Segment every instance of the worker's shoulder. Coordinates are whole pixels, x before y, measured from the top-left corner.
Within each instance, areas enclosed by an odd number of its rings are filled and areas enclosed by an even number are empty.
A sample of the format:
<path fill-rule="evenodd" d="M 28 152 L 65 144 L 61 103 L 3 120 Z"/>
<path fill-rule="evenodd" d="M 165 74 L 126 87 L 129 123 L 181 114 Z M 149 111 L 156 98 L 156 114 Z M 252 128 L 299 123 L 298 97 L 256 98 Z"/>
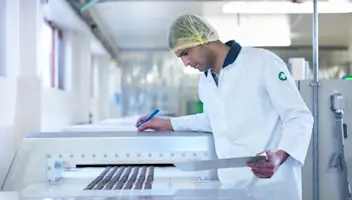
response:
<path fill-rule="evenodd" d="M 281 59 L 278 55 L 273 52 L 269 50 L 264 48 L 254 47 L 243 47 L 243 50 L 244 54 L 248 55 L 253 58 L 252 56 L 260 57 L 264 59 Z"/>
<path fill-rule="evenodd" d="M 247 70 L 251 71 L 252 75 L 256 74 L 255 73 L 260 75 L 263 74 L 266 69 L 271 68 L 280 68 L 280 69 L 285 66 L 286 66 L 286 64 L 278 55 L 271 51 L 267 49 L 255 47 L 244 47 L 243 50 L 243 55 L 240 63 L 244 65 Z"/>

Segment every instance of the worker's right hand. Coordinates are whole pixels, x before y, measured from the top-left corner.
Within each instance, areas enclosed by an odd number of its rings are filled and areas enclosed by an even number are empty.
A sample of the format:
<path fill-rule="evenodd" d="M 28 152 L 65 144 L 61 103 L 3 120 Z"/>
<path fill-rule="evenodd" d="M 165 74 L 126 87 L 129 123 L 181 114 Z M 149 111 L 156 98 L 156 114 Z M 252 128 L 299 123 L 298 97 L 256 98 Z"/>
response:
<path fill-rule="evenodd" d="M 172 124 L 171 126 L 171 121 L 168 119 L 163 119 L 159 117 L 155 116 L 147 122 L 143 124 L 139 127 L 138 126 L 138 131 L 143 131 L 147 129 L 151 129 L 157 131 L 173 131 Z M 137 120 L 136 126 L 142 121 L 148 117 L 150 115 L 146 115 L 141 117 Z"/>

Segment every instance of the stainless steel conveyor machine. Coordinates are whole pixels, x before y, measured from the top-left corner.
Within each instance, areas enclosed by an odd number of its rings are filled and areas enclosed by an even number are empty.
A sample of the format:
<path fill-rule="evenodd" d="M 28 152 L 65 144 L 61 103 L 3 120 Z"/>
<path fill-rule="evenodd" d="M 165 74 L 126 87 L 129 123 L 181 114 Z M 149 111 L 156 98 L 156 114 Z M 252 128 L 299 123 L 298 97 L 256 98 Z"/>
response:
<path fill-rule="evenodd" d="M 58 197 L 76 198 L 81 197 L 117 196 L 126 195 L 130 198 L 137 198 L 141 195 L 152 197 L 186 198 L 203 199 L 207 197 L 214 199 L 230 199 L 234 196 L 252 200 L 263 199 L 263 196 L 250 196 L 242 191 L 231 191 L 227 193 L 217 178 L 217 174 L 215 170 L 188 172 L 181 171 L 175 167 L 174 163 L 186 161 L 207 160 L 216 158 L 213 141 L 212 133 L 180 132 L 145 132 L 125 131 L 118 129 L 112 132 L 111 125 L 107 125 L 107 131 L 104 130 L 104 124 L 94 127 L 94 131 L 85 131 L 85 128 L 53 133 L 30 133 L 23 139 L 8 171 L 0 174 L 6 174 L 2 187 L 2 191 L 19 191 L 26 196 L 31 198 Z M 345 200 L 349 193 L 349 180 L 352 180 L 352 141 L 347 128 L 352 125 L 352 81 L 342 80 L 327 80 L 320 82 L 319 91 L 319 117 L 317 118 L 319 131 L 318 145 L 319 153 L 318 166 L 320 200 Z M 311 200 L 313 196 L 313 161 L 313 142 L 312 140 L 302 172 L 303 192 L 303 200 Z M 308 107 L 312 110 L 312 98 L 311 81 L 297 81 L 297 86 Z"/>

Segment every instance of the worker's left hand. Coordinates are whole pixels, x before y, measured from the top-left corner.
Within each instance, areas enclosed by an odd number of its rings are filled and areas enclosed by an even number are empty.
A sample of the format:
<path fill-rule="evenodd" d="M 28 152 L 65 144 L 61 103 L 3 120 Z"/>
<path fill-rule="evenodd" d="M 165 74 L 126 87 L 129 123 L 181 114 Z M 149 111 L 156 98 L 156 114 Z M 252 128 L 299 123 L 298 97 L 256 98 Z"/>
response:
<path fill-rule="evenodd" d="M 247 163 L 247 166 L 251 168 L 253 173 L 258 177 L 261 178 L 271 178 L 274 174 L 279 166 L 285 161 L 288 155 L 286 152 L 280 150 L 276 152 L 267 151 L 266 153 L 268 161 L 269 162 L 257 162 Z M 260 152 L 262 153 L 258 153 L 257 156 L 258 156 L 264 152 Z"/>

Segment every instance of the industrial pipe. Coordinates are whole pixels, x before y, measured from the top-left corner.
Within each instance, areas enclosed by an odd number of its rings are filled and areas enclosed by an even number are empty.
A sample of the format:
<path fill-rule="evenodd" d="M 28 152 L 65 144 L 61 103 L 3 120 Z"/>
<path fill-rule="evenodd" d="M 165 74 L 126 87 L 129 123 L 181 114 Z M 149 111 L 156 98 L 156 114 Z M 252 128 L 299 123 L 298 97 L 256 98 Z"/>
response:
<path fill-rule="evenodd" d="M 318 99 L 319 77 L 319 58 L 318 23 L 318 14 L 317 7 L 318 2 L 317 0 L 313 0 L 313 14 L 312 18 L 313 22 L 313 36 L 312 34 L 313 42 L 313 81 L 312 85 L 313 89 L 313 115 L 314 119 L 313 132 L 313 200 L 319 200 L 319 155 L 318 151 L 319 149 L 318 144 L 319 146 L 318 124 Z"/>
<path fill-rule="evenodd" d="M 80 11 L 83 12 L 89 8 L 90 7 L 99 2 L 101 0 L 92 0 L 90 1 L 84 5 L 80 8 Z"/>

